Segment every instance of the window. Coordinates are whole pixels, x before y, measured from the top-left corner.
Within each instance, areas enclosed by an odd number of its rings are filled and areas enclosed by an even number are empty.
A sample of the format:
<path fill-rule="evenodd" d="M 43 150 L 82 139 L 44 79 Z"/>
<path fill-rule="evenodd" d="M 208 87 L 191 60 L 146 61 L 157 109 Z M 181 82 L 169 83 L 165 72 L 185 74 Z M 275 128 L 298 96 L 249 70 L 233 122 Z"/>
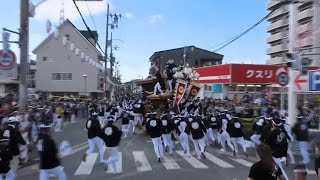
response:
<path fill-rule="evenodd" d="M 72 73 L 52 73 L 52 80 L 72 80 Z"/>
<path fill-rule="evenodd" d="M 44 61 L 47 61 L 47 57 L 42 57 L 43 62 Z"/>
<path fill-rule="evenodd" d="M 284 36 L 287 37 L 289 36 L 289 29 L 287 27 L 284 31 Z"/>
<path fill-rule="evenodd" d="M 64 36 L 67 37 L 68 42 L 70 40 L 70 36 L 71 35 L 67 34 Z"/>

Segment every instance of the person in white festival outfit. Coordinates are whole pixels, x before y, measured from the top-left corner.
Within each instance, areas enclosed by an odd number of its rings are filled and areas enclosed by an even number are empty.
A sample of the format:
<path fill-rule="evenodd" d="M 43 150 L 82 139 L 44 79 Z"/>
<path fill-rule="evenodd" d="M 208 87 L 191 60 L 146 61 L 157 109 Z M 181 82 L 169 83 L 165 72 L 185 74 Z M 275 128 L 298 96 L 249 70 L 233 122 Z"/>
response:
<path fill-rule="evenodd" d="M 246 143 L 243 134 L 243 126 L 241 122 L 239 121 L 238 117 L 234 116 L 232 122 L 230 124 L 230 130 L 231 140 L 234 146 L 235 150 L 235 151 L 237 154 L 239 153 L 238 148 L 238 143 L 240 143 L 243 149 L 245 156 L 248 157 Z"/>
<path fill-rule="evenodd" d="M 122 131 L 119 130 L 117 126 L 113 125 L 114 121 L 115 120 L 113 116 L 109 116 L 108 118 L 107 116 L 107 125 L 103 128 L 102 132 L 101 137 L 105 143 L 105 147 L 106 146 L 110 156 L 109 156 L 108 160 L 106 160 L 104 161 L 105 165 L 105 171 L 109 170 L 108 169 L 108 165 L 109 165 L 115 170 L 112 172 L 116 173 L 120 173 L 117 170 L 116 166 L 116 162 L 119 161 L 119 152 L 118 147 L 120 143 L 122 134 Z"/>
<path fill-rule="evenodd" d="M 191 127 L 190 130 L 194 144 L 195 150 L 198 156 L 198 160 L 199 158 L 200 160 L 201 156 L 205 159 L 206 157 L 204 153 L 205 151 L 206 143 L 205 138 L 206 133 L 206 129 L 204 125 L 199 116 L 197 116 L 194 114 L 192 114 L 192 115 L 189 119 L 191 125 L 189 126 Z"/>
<path fill-rule="evenodd" d="M 184 117 L 180 115 L 180 116 L 174 121 L 176 126 L 176 132 L 179 138 L 180 143 L 183 149 L 184 149 L 184 153 L 188 155 L 186 156 L 191 156 L 190 152 L 189 141 L 190 129 L 189 122 L 186 121 Z"/>
<path fill-rule="evenodd" d="M 171 155 L 173 152 L 174 147 L 171 137 L 172 130 L 174 129 L 173 125 L 169 120 L 168 122 L 167 114 L 163 114 L 161 117 L 161 121 L 163 126 L 163 132 L 162 136 L 164 143 L 165 148 L 165 152 L 167 152 L 169 148 L 169 152 Z"/>
<path fill-rule="evenodd" d="M 156 112 L 153 112 L 150 114 L 151 116 L 149 120 L 146 124 L 146 129 L 151 138 L 152 142 L 154 146 L 154 150 L 158 159 L 158 162 L 160 162 L 163 157 L 163 147 L 161 139 L 161 137 L 163 133 L 163 127 L 162 123 L 159 118 L 158 120 L 156 117 Z"/>
<path fill-rule="evenodd" d="M 40 127 L 40 132 L 39 139 L 36 146 L 40 154 L 40 170 L 39 179 L 42 180 L 47 180 L 49 179 L 49 175 L 52 174 L 56 176 L 60 180 L 67 180 L 66 175 L 64 171 L 60 161 L 59 154 L 56 143 L 55 142 L 51 135 L 51 129 L 52 125 L 50 124 L 41 124 Z"/>
<path fill-rule="evenodd" d="M 104 161 L 104 155 L 105 149 L 103 140 L 100 137 L 102 131 L 100 123 L 98 119 L 98 114 L 95 112 L 93 112 L 91 117 L 88 120 L 86 124 L 86 128 L 88 131 L 88 142 L 89 148 L 83 156 L 82 160 L 85 162 L 86 161 L 86 157 L 94 151 L 96 145 L 98 146 L 100 158 L 100 163 L 103 163 Z"/>

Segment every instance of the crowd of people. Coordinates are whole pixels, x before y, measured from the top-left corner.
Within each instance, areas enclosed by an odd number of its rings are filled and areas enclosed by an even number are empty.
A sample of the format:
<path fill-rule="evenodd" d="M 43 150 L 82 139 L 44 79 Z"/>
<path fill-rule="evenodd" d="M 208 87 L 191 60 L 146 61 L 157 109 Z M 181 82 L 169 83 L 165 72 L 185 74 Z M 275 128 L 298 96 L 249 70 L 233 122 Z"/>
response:
<path fill-rule="evenodd" d="M 183 102 L 180 106 L 181 111 L 177 113 L 171 101 L 168 101 L 161 114 L 153 109 L 146 110 L 147 101 L 144 97 L 134 100 L 127 97 L 118 98 L 116 102 L 110 103 L 102 100 L 78 101 L 63 100 L 44 102 L 37 102 L 35 106 L 30 106 L 26 113 L 14 113 L 2 119 L 0 146 L 0 177 L 8 179 L 15 179 L 19 164 L 28 161 L 28 152 L 35 147 L 40 155 L 40 180 L 47 179 L 50 174 L 54 174 L 60 179 L 67 179 L 61 166 L 56 144 L 51 134 L 51 128 L 56 132 L 62 131 L 63 123 L 74 123 L 78 118 L 87 119 L 86 125 L 89 148 L 83 156 L 81 160 L 86 161 L 88 155 L 92 153 L 96 144 L 100 154 L 100 163 L 104 164 L 106 169 L 110 166 L 116 172 L 115 164 L 119 159 L 119 146 L 122 139 L 136 133 L 136 127 L 144 126 L 152 141 L 157 161 L 161 162 L 166 153 L 173 154 L 177 148 L 175 141 L 179 142 L 186 156 L 191 156 L 189 138 L 193 142 L 197 158 L 206 158 L 205 152 L 213 144 L 221 148 L 223 152 L 231 151 L 235 158 L 242 153 L 248 158 L 247 148 L 248 148 L 243 131 L 244 126 L 242 118 L 256 116 L 253 121 L 251 140 L 257 149 L 257 153 L 261 160 L 250 168 L 249 179 L 289 179 L 282 164 L 293 164 L 300 168 L 304 166 L 304 172 L 310 161 L 310 157 L 307 147 L 309 139 L 310 113 L 302 108 L 297 115 L 297 123 L 291 128 L 287 123 L 286 112 L 279 109 L 276 103 L 266 102 L 262 98 L 258 101 L 248 95 L 239 100 L 236 96 L 234 99 L 216 100 L 208 98 L 202 99 L 198 98 L 191 102 Z M 301 162 L 296 159 L 292 152 L 292 141 L 297 141 L 302 158 Z M 109 158 L 104 160 L 104 152 L 109 151 Z M 259 109 L 249 105 L 259 102 Z M 242 146 L 242 151 L 238 149 L 238 144 Z M 121 128 L 114 124 L 120 122 Z"/>

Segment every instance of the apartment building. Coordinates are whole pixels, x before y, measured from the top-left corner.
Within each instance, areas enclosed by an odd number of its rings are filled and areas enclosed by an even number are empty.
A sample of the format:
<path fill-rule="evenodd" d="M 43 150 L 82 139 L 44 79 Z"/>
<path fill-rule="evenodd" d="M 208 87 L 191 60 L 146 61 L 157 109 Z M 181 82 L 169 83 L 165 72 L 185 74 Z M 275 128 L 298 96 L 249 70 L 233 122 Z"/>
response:
<path fill-rule="evenodd" d="M 320 33 L 315 32 L 320 28 L 320 7 L 317 3 L 310 0 L 303 0 L 307 2 L 298 3 L 294 5 L 293 10 L 294 17 L 293 20 L 293 26 L 295 29 L 296 40 L 291 44 L 295 45 L 292 47 L 300 47 L 307 50 L 304 51 L 305 56 L 313 60 L 313 66 L 319 66 L 320 62 L 317 60 L 320 58 L 319 51 L 319 41 L 316 40 L 320 38 Z M 283 5 L 282 0 L 270 0 L 267 5 L 267 9 L 270 11 L 277 10 L 267 19 L 269 23 L 267 27 L 267 31 L 269 34 L 266 41 L 270 46 L 266 51 L 266 53 L 269 57 L 266 64 L 284 64 L 287 60 L 285 54 L 289 51 L 289 25 L 290 21 L 289 15 L 292 14 L 288 12 L 292 9 L 287 5 Z M 314 35 L 309 36 L 310 32 Z"/>

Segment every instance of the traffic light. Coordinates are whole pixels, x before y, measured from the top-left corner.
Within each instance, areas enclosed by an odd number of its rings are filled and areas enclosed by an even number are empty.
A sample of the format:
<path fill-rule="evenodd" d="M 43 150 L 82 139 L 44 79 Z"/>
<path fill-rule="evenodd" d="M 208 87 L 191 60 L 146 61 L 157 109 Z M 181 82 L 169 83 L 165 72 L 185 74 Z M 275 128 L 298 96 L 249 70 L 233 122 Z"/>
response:
<path fill-rule="evenodd" d="M 286 56 L 290 61 L 287 62 L 287 66 L 292 68 L 294 70 L 299 70 L 299 63 L 301 58 L 299 53 L 287 53 Z"/>
<path fill-rule="evenodd" d="M 309 67 L 312 62 L 312 60 L 306 57 L 305 57 L 301 59 L 299 63 L 299 70 L 301 75 L 304 76 L 308 75 L 308 73 Z"/>

